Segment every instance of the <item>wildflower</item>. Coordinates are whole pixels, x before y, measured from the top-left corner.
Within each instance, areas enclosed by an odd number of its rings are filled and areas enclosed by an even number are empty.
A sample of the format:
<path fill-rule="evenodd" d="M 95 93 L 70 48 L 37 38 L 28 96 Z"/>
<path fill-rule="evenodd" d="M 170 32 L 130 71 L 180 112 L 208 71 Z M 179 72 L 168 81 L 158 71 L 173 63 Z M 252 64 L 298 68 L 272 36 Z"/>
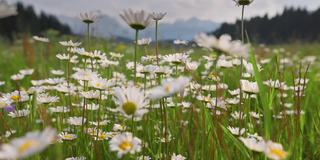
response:
<path fill-rule="evenodd" d="M 82 96 L 87 99 L 99 99 L 100 95 L 99 91 L 95 91 L 91 90 L 92 91 L 88 91 L 84 92 L 85 91 L 80 92 L 81 96 Z"/>
<path fill-rule="evenodd" d="M 109 82 L 106 80 L 102 78 L 97 77 L 93 77 L 91 81 L 89 81 L 89 86 L 90 86 L 97 89 L 102 90 L 104 90 L 108 88 L 114 84 L 110 82 Z"/>
<path fill-rule="evenodd" d="M 63 46 L 68 47 L 79 47 L 81 44 L 81 42 L 74 42 L 71 40 L 67 41 L 62 41 L 58 42 Z"/>
<path fill-rule="evenodd" d="M 155 13 L 154 11 L 151 15 L 151 18 L 156 21 L 159 21 L 163 19 L 167 13 L 165 12 L 161 12 Z"/>
<path fill-rule="evenodd" d="M 118 158 L 120 158 L 124 155 L 130 153 L 130 154 L 134 154 L 141 151 L 141 141 L 139 138 L 135 137 L 133 137 L 132 133 L 127 132 L 115 136 L 110 140 L 110 144 L 109 146 L 111 151 L 116 151 L 117 153 Z"/>
<path fill-rule="evenodd" d="M 21 80 L 26 76 L 24 75 L 19 73 L 19 74 L 12 75 L 11 78 L 13 81 L 17 81 Z"/>
<path fill-rule="evenodd" d="M 13 118 L 19 118 L 28 116 L 30 113 L 31 112 L 27 109 L 23 109 L 21 110 L 17 110 L 13 112 L 11 112 L 7 115 Z"/>
<path fill-rule="evenodd" d="M 34 69 L 23 69 L 25 70 L 20 70 L 19 73 L 25 76 L 30 75 L 32 75 L 34 71 Z"/>
<path fill-rule="evenodd" d="M 142 10 L 140 11 L 134 11 L 130 9 L 123 11 L 123 14 L 120 14 L 120 17 L 132 28 L 136 30 L 142 30 L 146 28 L 149 25 L 150 21 L 150 15 L 146 14 L 146 12 Z"/>
<path fill-rule="evenodd" d="M 251 150 L 259 152 L 263 152 L 265 149 L 265 141 L 262 139 L 254 137 L 250 137 L 246 138 L 240 137 L 239 139 L 243 142 L 245 146 Z"/>
<path fill-rule="evenodd" d="M 138 42 L 139 30 L 143 30 L 144 29 L 149 25 L 150 21 L 150 15 L 146 15 L 145 11 L 135 12 L 130 9 L 126 11 L 125 10 L 123 14 L 120 14 L 120 17 L 132 28 L 136 30 L 135 41 Z M 134 59 L 134 83 L 136 83 L 137 71 L 137 55 L 138 43 L 135 44 Z"/>
<path fill-rule="evenodd" d="M 84 23 L 89 24 L 94 23 L 98 18 L 99 17 L 95 14 L 97 13 L 91 12 L 87 12 L 85 13 L 80 13 L 80 18 Z"/>
<path fill-rule="evenodd" d="M 82 156 L 78 157 L 71 157 L 64 159 L 67 160 L 86 160 L 86 157 Z"/>
<path fill-rule="evenodd" d="M 234 135 L 241 135 L 245 132 L 245 128 L 239 129 L 241 128 L 236 127 L 232 127 L 228 126 L 227 129 Z"/>
<path fill-rule="evenodd" d="M 271 141 L 267 141 L 266 144 L 264 151 L 265 155 L 269 158 L 275 160 L 280 160 L 285 159 L 288 155 L 289 154 L 285 151 L 283 149 L 282 145 L 278 143 L 275 143 Z"/>
<path fill-rule="evenodd" d="M 182 77 L 180 77 L 176 79 L 167 79 L 162 82 L 161 86 L 158 86 L 151 89 L 146 93 L 148 93 L 148 97 L 154 100 L 155 99 L 161 99 L 161 98 L 170 96 L 174 94 L 182 91 L 188 86 L 191 79 L 190 78 L 181 76 Z"/>
<path fill-rule="evenodd" d="M 120 131 L 124 131 L 126 128 L 126 127 L 119 124 L 114 124 L 113 129 L 112 130 L 116 132 Z"/>
<path fill-rule="evenodd" d="M 84 121 L 84 124 L 86 122 L 86 118 L 78 117 L 69 117 L 67 120 L 67 121 L 70 125 L 81 126 L 82 125 L 82 121 Z"/>
<path fill-rule="evenodd" d="M 171 156 L 171 160 L 185 160 L 187 159 L 183 156 L 179 154 L 177 156 L 175 153 Z"/>
<path fill-rule="evenodd" d="M 172 54 L 166 55 L 162 57 L 164 62 L 167 62 L 175 64 L 179 64 L 184 63 L 188 60 L 189 56 L 188 54 L 184 53 L 174 53 L 176 54 Z"/>
<path fill-rule="evenodd" d="M 69 141 L 73 140 L 77 138 L 77 135 L 73 134 L 70 134 L 66 132 L 63 132 L 59 134 L 58 137 L 63 140 L 68 140 Z"/>
<path fill-rule="evenodd" d="M 15 91 L 4 95 L 4 98 L 10 101 L 15 103 L 20 102 L 25 102 L 29 100 L 29 97 L 26 91 Z"/>
<path fill-rule="evenodd" d="M 217 38 L 214 36 L 210 36 L 204 33 L 201 33 L 195 37 L 195 40 L 198 45 L 199 46 L 210 50 L 215 49 L 219 51 L 221 51 L 230 55 L 244 57 L 248 57 L 249 50 L 249 46 L 241 43 L 241 41 L 235 40 L 237 41 L 232 41 L 232 39 L 230 35 L 222 35 L 218 38 Z"/>
<path fill-rule="evenodd" d="M 234 0 L 237 5 L 241 5 L 244 6 L 249 5 L 254 1 L 252 0 Z"/>
<path fill-rule="evenodd" d="M 60 76 L 64 74 L 64 71 L 60 70 L 51 70 L 51 72 L 53 75 L 57 75 Z"/>
<path fill-rule="evenodd" d="M 114 99 L 116 103 L 117 105 L 118 103 L 118 110 L 122 113 L 127 117 L 135 117 L 139 118 L 143 116 L 148 110 L 144 108 L 144 107 L 148 105 L 148 103 L 147 98 L 146 98 L 144 93 L 139 89 L 135 87 L 128 87 L 126 88 L 118 88 L 114 89 Z"/>
<path fill-rule="evenodd" d="M 60 97 L 54 96 L 50 96 L 47 94 L 39 94 L 37 97 L 37 101 L 42 104 L 47 104 L 51 103 L 58 102 L 59 98 Z"/>
<path fill-rule="evenodd" d="M 144 38 L 139 40 L 138 41 L 138 45 L 140 45 L 144 46 L 149 45 L 152 41 L 152 39 L 150 38 Z"/>
<path fill-rule="evenodd" d="M 2 144 L 0 151 L 0 159 L 18 159 L 25 158 L 32 155 L 40 152 L 43 150 L 52 143 L 56 136 L 56 132 L 55 129 L 50 128 L 46 128 L 44 131 L 40 132 L 37 131 L 28 133 L 23 137 L 13 139 L 9 144 Z"/>
<path fill-rule="evenodd" d="M 33 39 L 40 42 L 49 43 L 50 41 L 48 38 L 36 36 L 33 36 Z"/>
<path fill-rule="evenodd" d="M 259 88 L 257 83 L 255 82 L 251 82 L 247 80 L 240 80 L 241 89 L 245 92 L 253 94 L 259 93 Z"/>

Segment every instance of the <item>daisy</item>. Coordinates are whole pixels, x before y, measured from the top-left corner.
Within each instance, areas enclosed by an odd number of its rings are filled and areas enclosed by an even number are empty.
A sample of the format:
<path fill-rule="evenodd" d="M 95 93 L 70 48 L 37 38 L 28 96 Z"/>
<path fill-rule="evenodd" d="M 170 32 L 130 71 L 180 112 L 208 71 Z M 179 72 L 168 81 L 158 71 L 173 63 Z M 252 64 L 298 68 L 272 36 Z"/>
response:
<path fill-rule="evenodd" d="M 19 73 L 19 74 L 12 75 L 10 78 L 14 81 L 18 81 L 23 79 L 25 76 L 25 75 Z"/>
<path fill-rule="evenodd" d="M 59 101 L 59 97 L 55 96 L 50 96 L 47 94 L 39 94 L 37 97 L 37 102 L 39 102 L 41 104 L 47 104 L 57 102 Z"/>
<path fill-rule="evenodd" d="M 171 156 L 171 160 L 186 160 L 186 157 L 183 156 L 179 154 L 177 156 L 175 153 Z"/>
<path fill-rule="evenodd" d="M 135 137 L 133 137 L 132 133 L 127 132 L 115 136 L 110 140 L 109 145 L 111 151 L 116 151 L 117 153 L 118 158 L 120 158 L 124 155 L 130 153 L 130 154 L 134 154 L 141 151 L 141 141 L 139 138 Z"/>
<path fill-rule="evenodd" d="M 37 132 L 31 132 L 26 134 L 24 137 L 18 138 L 13 139 L 9 144 L 3 144 L 1 145 L 0 154 L 0 159 L 20 159 L 25 158 L 42 151 L 50 145 L 56 137 L 56 130 L 51 128 L 47 128 L 43 131 L 41 132 L 35 131 Z"/>
<path fill-rule="evenodd" d="M 63 132 L 58 135 L 58 136 L 61 140 L 65 140 L 69 141 L 73 140 L 77 138 L 77 135 L 73 134 L 70 134 L 66 132 Z"/>
<path fill-rule="evenodd" d="M 239 129 L 238 127 L 234 127 L 228 126 L 227 129 L 234 135 L 240 136 L 241 135 L 245 133 L 245 128 Z"/>
<path fill-rule="evenodd" d="M 13 118 L 19 118 L 28 116 L 30 113 L 31 112 L 27 109 L 23 109 L 21 110 L 17 110 L 13 112 L 11 112 L 7 115 Z"/>
<path fill-rule="evenodd" d="M 20 70 L 19 73 L 25 76 L 30 75 L 32 75 L 34 71 L 34 69 L 22 69 L 24 70 Z"/>
<path fill-rule="evenodd" d="M 138 42 L 139 31 L 144 29 L 149 25 L 150 21 L 150 15 L 145 13 L 145 11 L 141 10 L 142 11 L 135 12 L 130 9 L 129 10 L 125 10 L 123 14 L 120 14 L 120 17 L 132 28 L 136 31 L 135 38 L 135 42 Z M 138 43 L 135 43 L 134 58 L 134 82 L 136 85 L 137 69 L 137 55 Z"/>
<path fill-rule="evenodd" d="M 157 12 L 159 13 L 154 12 L 151 14 L 151 18 L 156 21 L 159 21 L 163 19 L 167 13 L 165 12 Z"/>
<path fill-rule="evenodd" d="M 288 154 L 287 152 L 283 150 L 283 148 L 281 144 L 270 141 L 267 141 L 266 144 L 264 151 L 265 155 L 269 158 L 274 160 L 278 160 L 287 159 L 285 158 L 289 155 Z"/>
<path fill-rule="evenodd" d="M 52 107 L 48 108 L 50 112 L 55 113 L 63 113 L 64 112 L 65 113 L 70 111 L 70 109 L 69 109 L 65 106 L 59 106 L 55 107 Z"/>
<path fill-rule="evenodd" d="M 86 160 L 86 157 L 82 156 L 78 157 L 71 157 L 64 159 L 67 160 Z"/>
<path fill-rule="evenodd" d="M 258 137 L 253 137 L 251 136 L 247 138 L 241 137 L 239 138 L 244 144 L 248 149 L 258 152 L 263 152 L 265 150 L 265 146 L 266 144 L 264 140 L 262 138 Z"/>
<path fill-rule="evenodd" d="M 237 5 L 246 6 L 244 5 L 249 5 L 255 0 L 234 0 L 234 1 Z"/>
<path fill-rule="evenodd" d="M 148 96 L 148 97 L 154 100 L 156 99 L 160 99 L 164 97 L 168 97 L 171 96 L 176 93 L 181 92 L 189 85 L 191 78 L 182 76 L 176 79 L 172 79 L 172 78 L 164 80 L 163 81 L 161 85 L 153 88 L 148 91 L 147 90 Z"/>
<path fill-rule="evenodd" d="M 85 91 L 80 92 L 80 95 L 85 98 L 88 99 L 99 99 L 100 97 L 100 92 L 99 91 L 95 91 L 91 90 L 92 91 L 88 91 L 84 92 Z"/>
<path fill-rule="evenodd" d="M 126 10 L 119 16 L 130 26 L 130 27 L 136 30 L 142 30 L 144 29 L 149 25 L 150 21 L 151 18 L 149 14 L 148 14 L 144 11 L 143 10 L 139 11 L 134 11 L 130 9 Z"/>
<path fill-rule="evenodd" d="M 40 42 L 49 43 L 50 41 L 48 38 L 36 36 L 33 36 L 33 39 Z"/>
<path fill-rule="evenodd" d="M 60 70 L 51 70 L 51 73 L 54 75 L 58 75 L 59 76 L 64 75 L 64 71 Z"/>
<path fill-rule="evenodd" d="M 25 91 L 13 91 L 15 92 L 8 93 L 3 96 L 6 99 L 10 101 L 15 103 L 20 102 L 25 102 L 29 100 L 29 96 L 27 92 Z"/>
<path fill-rule="evenodd" d="M 187 61 L 189 57 L 189 55 L 185 53 L 176 53 L 174 54 L 166 55 L 162 57 L 164 62 L 167 62 L 175 64 L 179 64 L 183 63 Z"/>
<path fill-rule="evenodd" d="M 251 82 L 247 80 L 240 80 L 241 89 L 245 92 L 251 94 L 249 93 L 254 94 L 259 93 L 259 88 L 257 82 Z"/>
<path fill-rule="evenodd" d="M 89 86 L 92 87 L 96 89 L 102 90 L 106 90 L 107 89 L 113 85 L 113 83 L 109 82 L 106 80 L 102 78 L 98 77 L 94 77 L 90 82 L 89 80 Z"/>
<path fill-rule="evenodd" d="M 68 124 L 77 126 L 81 126 L 82 125 L 82 121 L 84 121 L 84 124 L 86 122 L 86 118 L 78 117 L 69 117 L 67 120 Z"/>
<path fill-rule="evenodd" d="M 118 106 L 118 110 L 125 116 L 129 118 L 134 117 L 141 118 L 148 110 L 143 107 L 146 107 L 148 104 L 147 97 L 145 97 L 145 94 L 139 89 L 135 87 L 129 87 L 125 88 L 115 88 L 114 91 L 114 98 L 115 102 Z"/>
<path fill-rule="evenodd" d="M 178 40 L 174 40 L 173 43 L 177 45 L 188 45 L 188 41 L 184 40 L 182 40 L 176 39 Z"/>
<path fill-rule="evenodd" d="M 124 131 L 126 130 L 126 127 L 119 124 L 114 124 L 113 128 L 112 129 L 113 131 L 117 132 L 121 131 L 119 132 Z"/>
<path fill-rule="evenodd" d="M 79 47 L 81 44 L 81 42 L 74 42 L 71 40 L 67 41 L 62 41 L 58 42 L 63 46 L 68 47 Z"/>
<path fill-rule="evenodd" d="M 113 58 L 118 58 L 119 59 L 123 57 L 124 55 L 119 53 L 111 52 L 109 52 L 110 56 Z"/>
<path fill-rule="evenodd" d="M 140 45 L 144 46 L 149 45 L 152 41 L 152 39 L 150 38 L 142 38 L 144 39 L 139 39 L 138 41 L 138 45 Z"/>
<path fill-rule="evenodd" d="M 97 14 L 93 12 L 87 12 L 85 13 L 80 13 L 80 18 L 84 23 L 89 24 L 94 23 L 98 18 Z"/>

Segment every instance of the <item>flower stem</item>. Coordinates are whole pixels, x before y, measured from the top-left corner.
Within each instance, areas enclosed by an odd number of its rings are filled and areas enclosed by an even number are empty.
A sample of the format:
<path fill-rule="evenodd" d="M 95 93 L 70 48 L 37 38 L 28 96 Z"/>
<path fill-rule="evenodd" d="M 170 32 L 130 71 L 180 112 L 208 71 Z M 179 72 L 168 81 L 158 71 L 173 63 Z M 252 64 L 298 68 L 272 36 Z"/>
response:
<path fill-rule="evenodd" d="M 135 41 L 136 39 L 135 43 L 135 47 L 134 58 L 134 84 L 136 84 L 136 79 L 137 65 L 137 54 L 138 42 L 138 38 L 139 30 L 136 30 Z"/>
<path fill-rule="evenodd" d="M 242 43 L 244 43 L 244 13 L 245 5 L 242 5 L 242 9 L 241 22 L 241 29 Z"/>
<path fill-rule="evenodd" d="M 158 21 L 156 21 L 156 27 L 155 25 L 156 31 L 155 32 L 156 46 L 156 54 L 157 64 L 159 67 L 159 56 L 158 47 L 159 49 L 158 42 Z"/>

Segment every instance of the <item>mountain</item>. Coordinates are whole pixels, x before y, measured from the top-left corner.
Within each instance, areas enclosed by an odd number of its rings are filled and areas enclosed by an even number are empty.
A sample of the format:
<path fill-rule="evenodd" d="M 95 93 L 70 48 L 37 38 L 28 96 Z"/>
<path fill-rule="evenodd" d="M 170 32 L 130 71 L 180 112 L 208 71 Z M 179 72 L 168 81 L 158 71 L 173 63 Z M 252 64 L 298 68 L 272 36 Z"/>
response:
<path fill-rule="evenodd" d="M 209 21 L 200 20 L 196 18 L 192 18 L 188 20 L 178 20 L 172 23 L 160 23 L 159 32 L 159 39 L 164 40 L 182 39 L 185 40 L 192 40 L 195 35 L 200 32 L 208 32 L 217 29 L 220 25 L 217 23 Z M 95 36 L 107 38 L 116 37 L 120 37 L 129 39 L 133 39 L 134 31 L 127 26 L 120 22 L 116 19 L 105 15 L 100 18 L 98 22 L 93 24 L 92 28 L 94 37 Z M 82 34 L 86 33 L 86 26 L 77 18 L 70 17 L 64 16 L 57 16 L 61 22 L 65 23 L 65 24 L 69 25 L 73 32 L 77 34 Z M 141 37 L 150 37 L 154 38 L 154 25 L 151 25 L 145 30 L 141 32 Z"/>
<path fill-rule="evenodd" d="M 294 41 L 302 41 L 306 42 L 319 41 L 320 39 L 320 7 L 317 11 L 310 12 L 305 9 L 298 8 L 294 8 L 290 7 L 284 9 L 283 13 L 277 15 L 273 17 L 268 17 L 267 15 L 260 17 L 254 17 L 245 21 L 245 28 L 249 36 L 251 41 L 255 43 L 264 43 L 268 44 L 281 43 L 288 43 Z M 241 35 L 241 21 L 237 19 L 236 23 L 232 23 L 230 24 L 226 23 L 222 24 L 220 28 L 211 33 L 218 36 L 226 33 L 231 35 L 232 37 L 240 39 Z"/>

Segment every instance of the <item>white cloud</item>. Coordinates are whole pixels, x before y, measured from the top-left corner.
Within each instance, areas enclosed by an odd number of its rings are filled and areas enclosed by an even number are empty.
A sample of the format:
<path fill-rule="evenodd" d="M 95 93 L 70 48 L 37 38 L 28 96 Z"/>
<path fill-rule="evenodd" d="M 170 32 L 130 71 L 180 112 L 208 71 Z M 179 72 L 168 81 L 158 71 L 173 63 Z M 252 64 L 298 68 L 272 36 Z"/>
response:
<path fill-rule="evenodd" d="M 233 21 L 240 16 L 241 8 L 235 6 L 234 0 L 9 0 L 10 4 L 17 1 L 23 1 L 24 3 L 33 4 L 37 10 L 43 10 L 49 13 L 58 14 L 63 14 L 71 16 L 77 16 L 80 12 L 96 10 L 100 10 L 101 12 L 118 18 L 119 13 L 124 9 L 128 8 L 139 9 L 144 9 L 148 11 L 163 11 L 168 12 L 168 16 L 166 17 L 166 21 L 173 21 L 177 19 L 188 19 L 192 17 L 197 17 L 201 19 L 209 20 L 218 22 Z M 317 9 L 320 5 L 320 0 L 255 0 L 251 6 L 247 7 L 246 12 L 246 17 L 250 17 L 256 15 L 263 15 L 267 13 L 270 15 L 274 15 L 282 11 L 285 6 L 296 6 L 305 7 L 311 10 Z"/>

